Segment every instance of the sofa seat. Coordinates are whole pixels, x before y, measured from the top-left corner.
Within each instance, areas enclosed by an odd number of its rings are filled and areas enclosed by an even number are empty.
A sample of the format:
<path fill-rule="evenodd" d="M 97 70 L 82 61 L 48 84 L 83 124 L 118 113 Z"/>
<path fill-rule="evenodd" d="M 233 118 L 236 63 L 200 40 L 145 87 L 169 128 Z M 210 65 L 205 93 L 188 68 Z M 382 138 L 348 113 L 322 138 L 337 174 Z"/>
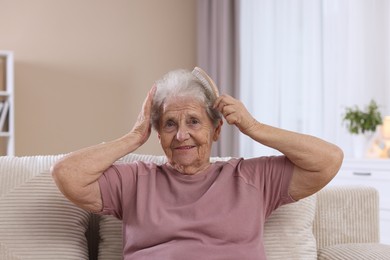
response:
<path fill-rule="evenodd" d="M 347 259 L 364 260 L 383 260 L 390 259 L 390 245 L 386 245 L 377 243 L 354 243 L 350 244 L 339 244 L 323 248 L 318 251 L 318 260 L 343 260 Z"/>

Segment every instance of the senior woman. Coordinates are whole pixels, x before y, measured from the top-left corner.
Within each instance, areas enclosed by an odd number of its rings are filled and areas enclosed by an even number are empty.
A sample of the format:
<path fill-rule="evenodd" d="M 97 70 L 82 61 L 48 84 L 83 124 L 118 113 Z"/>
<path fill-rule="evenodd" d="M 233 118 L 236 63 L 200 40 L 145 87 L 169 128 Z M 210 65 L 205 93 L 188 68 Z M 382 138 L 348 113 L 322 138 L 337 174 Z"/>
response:
<path fill-rule="evenodd" d="M 71 153 L 56 163 L 52 169 L 53 176 L 59 188 L 69 200 L 89 211 L 102 214 L 111 214 L 122 220 L 124 245 L 123 251 L 124 259 L 265 259 L 262 234 L 265 220 L 277 207 L 306 197 L 318 191 L 332 179 L 341 165 L 343 154 L 338 147 L 315 137 L 288 131 L 260 123 L 251 115 L 240 101 L 228 95 L 219 96 L 189 71 L 178 70 L 169 73 L 152 88 L 146 98 L 138 118 L 132 130 L 121 138 Z M 283 155 L 247 159 L 237 158 L 224 162 L 210 163 L 211 144 L 219 139 L 223 118 L 257 143 L 278 149 Z M 162 165 L 142 162 L 115 164 L 119 158 L 134 151 L 148 140 L 153 125 L 168 162 Z"/>

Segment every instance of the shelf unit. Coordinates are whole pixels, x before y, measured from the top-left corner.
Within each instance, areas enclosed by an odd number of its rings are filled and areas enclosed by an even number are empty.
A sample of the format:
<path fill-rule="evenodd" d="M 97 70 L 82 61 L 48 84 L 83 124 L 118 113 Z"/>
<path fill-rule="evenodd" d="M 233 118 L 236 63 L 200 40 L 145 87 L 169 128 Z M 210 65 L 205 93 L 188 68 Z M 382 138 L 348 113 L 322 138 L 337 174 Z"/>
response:
<path fill-rule="evenodd" d="M 14 65 L 13 52 L 9 51 L 0 51 L 0 156 L 14 156 L 15 151 L 14 146 L 14 81 Z"/>

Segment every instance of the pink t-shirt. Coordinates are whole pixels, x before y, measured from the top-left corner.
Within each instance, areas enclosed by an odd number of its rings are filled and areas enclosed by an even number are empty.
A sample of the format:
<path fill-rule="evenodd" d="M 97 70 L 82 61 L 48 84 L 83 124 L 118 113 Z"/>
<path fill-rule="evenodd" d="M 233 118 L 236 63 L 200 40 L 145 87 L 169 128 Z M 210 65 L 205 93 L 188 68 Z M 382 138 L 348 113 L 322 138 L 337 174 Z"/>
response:
<path fill-rule="evenodd" d="M 112 214 L 123 221 L 123 237 L 124 245 L 123 252 L 125 260 L 136 259 L 178 259 L 182 260 L 217 259 L 227 260 L 232 259 L 266 259 L 263 244 L 263 226 L 266 218 L 279 206 L 294 201 L 287 193 L 293 170 L 293 164 L 284 156 L 274 156 L 249 159 L 232 159 L 226 162 L 215 162 L 204 172 L 194 175 L 185 175 L 181 174 L 167 165 L 156 165 L 151 163 L 137 162 L 126 164 L 116 164 L 109 168 L 99 179 L 100 188 L 104 207 L 101 214 Z"/>

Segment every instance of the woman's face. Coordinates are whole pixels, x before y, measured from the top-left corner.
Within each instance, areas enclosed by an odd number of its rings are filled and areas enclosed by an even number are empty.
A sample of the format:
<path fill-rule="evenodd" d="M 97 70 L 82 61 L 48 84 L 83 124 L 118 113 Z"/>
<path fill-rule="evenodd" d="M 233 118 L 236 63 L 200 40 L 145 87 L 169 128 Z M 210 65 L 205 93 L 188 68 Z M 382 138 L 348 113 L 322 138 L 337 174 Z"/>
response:
<path fill-rule="evenodd" d="M 172 98 L 166 101 L 163 106 L 162 116 L 160 117 L 159 137 L 162 147 L 168 159 L 169 164 L 183 174 L 195 174 L 203 170 L 209 166 L 209 161 L 211 150 L 212 142 L 218 140 L 222 122 L 215 128 L 202 103 L 188 97 L 186 98 Z"/>

